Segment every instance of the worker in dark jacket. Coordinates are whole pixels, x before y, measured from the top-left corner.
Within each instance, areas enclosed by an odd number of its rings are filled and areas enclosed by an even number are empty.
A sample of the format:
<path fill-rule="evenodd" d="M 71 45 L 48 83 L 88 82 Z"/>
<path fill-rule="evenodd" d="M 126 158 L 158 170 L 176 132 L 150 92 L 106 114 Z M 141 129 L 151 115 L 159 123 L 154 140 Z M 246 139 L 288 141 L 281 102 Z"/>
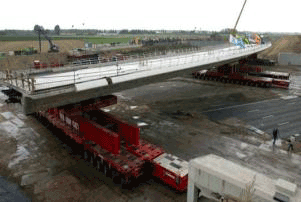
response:
<path fill-rule="evenodd" d="M 273 130 L 273 148 L 275 145 L 275 143 L 278 137 L 278 129 L 277 128 Z"/>
<path fill-rule="evenodd" d="M 292 136 L 288 139 L 288 153 L 290 153 L 290 151 L 294 151 L 293 146 L 296 140 L 294 135 Z"/>

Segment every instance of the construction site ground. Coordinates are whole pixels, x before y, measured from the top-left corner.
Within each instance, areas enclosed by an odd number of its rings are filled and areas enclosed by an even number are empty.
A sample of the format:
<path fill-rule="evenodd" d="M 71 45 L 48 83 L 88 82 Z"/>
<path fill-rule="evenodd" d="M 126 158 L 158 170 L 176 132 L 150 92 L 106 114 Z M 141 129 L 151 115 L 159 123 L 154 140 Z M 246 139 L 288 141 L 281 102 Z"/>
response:
<path fill-rule="evenodd" d="M 161 83 L 157 83 L 117 93 L 118 99 L 118 104 L 104 109 L 125 120 L 139 125 L 145 123 L 141 128 L 141 138 L 162 147 L 168 152 L 178 156 L 188 161 L 193 158 L 211 153 L 219 155 L 274 178 L 282 178 L 295 183 L 300 187 L 301 183 L 301 158 L 296 154 L 301 152 L 300 144 L 296 143 L 294 154 L 289 156 L 284 150 L 287 145 L 278 143 L 275 152 L 271 150 L 271 136 L 263 136 L 245 131 L 243 121 L 233 118 L 217 121 L 209 120 L 202 112 L 207 110 L 215 100 L 222 100 L 232 105 L 237 105 L 277 98 L 284 95 L 288 95 L 289 91 L 282 89 L 276 90 L 209 81 L 197 80 L 187 74 Z M 83 161 L 75 147 L 67 141 L 61 133 L 48 127 L 40 122 L 33 116 L 24 116 L 20 111 L 18 104 L 5 104 L 5 96 L 0 93 L 0 175 L 9 177 L 5 180 L 20 185 L 23 193 L 34 201 L 100 201 L 104 202 L 119 201 L 133 202 L 144 201 L 152 202 L 159 201 L 166 202 L 171 201 L 186 202 L 186 193 L 178 193 L 150 175 L 144 179 L 140 179 L 135 186 L 130 189 L 124 189 Z M 299 72 L 299 67 L 283 66 L 274 66 L 271 70 Z M 203 198 L 198 201 L 204 202 L 209 200 Z"/>

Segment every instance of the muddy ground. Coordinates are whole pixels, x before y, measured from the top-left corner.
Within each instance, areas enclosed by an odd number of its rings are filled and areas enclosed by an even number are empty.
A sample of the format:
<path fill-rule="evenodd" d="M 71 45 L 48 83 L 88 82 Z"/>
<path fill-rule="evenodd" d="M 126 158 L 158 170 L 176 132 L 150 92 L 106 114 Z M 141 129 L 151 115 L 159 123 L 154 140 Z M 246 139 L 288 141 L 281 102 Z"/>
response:
<path fill-rule="evenodd" d="M 105 108 L 111 113 L 133 123 L 145 123 L 149 125 L 141 127 L 141 138 L 160 146 L 168 152 L 187 160 L 210 153 L 214 153 L 235 161 L 271 176 L 281 176 L 300 185 L 301 184 L 300 163 L 279 155 L 277 162 L 274 154 L 259 152 L 257 146 L 269 142 L 271 138 L 250 133 L 243 128 L 244 123 L 236 119 L 229 119 L 214 123 L 201 113 L 214 103 L 228 102 L 234 104 L 240 104 L 276 98 L 288 91 L 250 87 L 231 84 L 224 84 L 211 81 L 192 80 L 191 75 L 184 75 L 165 82 L 153 84 L 146 86 L 117 93 L 119 104 Z M 186 194 L 176 192 L 156 179 L 147 176 L 147 179 L 140 179 L 134 187 L 127 189 L 123 189 L 109 178 L 107 178 L 81 159 L 77 149 L 70 141 L 65 139 L 61 132 L 52 128 L 46 123 L 42 123 L 32 116 L 23 116 L 20 112 L 20 107 L 16 104 L 5 105 L 4 101 L 6 96 L 0 95 L 0 175 L 8 176 L 10 180 L 22 186 L 22 190 L 35 201 L 125 201 L 129 202 L 144 201 L 186 201 Z M 287 171 L 269 169 L 260 163 L 265 162 L 265 166 L 276 167 L 275 162 L 286 166 Z M 278 67 L 272 67 L 282 71 L 297 71 L 298 67 Z M 245 153 L 246 157 L 242 158 L 241 153 Z M 200 199 L 201 202 L 208 201 L 205 199 Z"/>

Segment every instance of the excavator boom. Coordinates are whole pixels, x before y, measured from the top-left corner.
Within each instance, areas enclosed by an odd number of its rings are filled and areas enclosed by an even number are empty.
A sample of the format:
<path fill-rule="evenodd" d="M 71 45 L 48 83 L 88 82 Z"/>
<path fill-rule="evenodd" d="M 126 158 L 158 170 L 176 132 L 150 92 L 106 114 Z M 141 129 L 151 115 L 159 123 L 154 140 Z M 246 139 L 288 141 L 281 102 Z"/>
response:
<path fill-rule="evenodd" d="M 42 28 L 44 27 L 39 26 L 38 30 L 36 30 L 40 33 L 38 34 L 43 34 L 46 39 L 48 40 L 50 47 L 49 53 L 50 52 L 59 52 L 59 47 L 57 45 L 53 44 L 53 43 L 50 37 L 48 37 L 44 29 Z"/>

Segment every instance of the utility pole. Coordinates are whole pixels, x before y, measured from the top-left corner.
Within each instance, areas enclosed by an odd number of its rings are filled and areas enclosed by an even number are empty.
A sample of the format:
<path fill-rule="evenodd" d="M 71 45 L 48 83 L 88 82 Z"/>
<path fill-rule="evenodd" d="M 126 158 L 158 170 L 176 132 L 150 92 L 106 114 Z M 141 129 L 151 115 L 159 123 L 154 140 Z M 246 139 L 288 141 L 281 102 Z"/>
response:
<path fill-rule="evenodd" d="M 41 34 L 40 30 L 38 31 L 39 35 L 39 43 L 40 53 L 41 55 L 41 41 L 40 34 Z"/>

